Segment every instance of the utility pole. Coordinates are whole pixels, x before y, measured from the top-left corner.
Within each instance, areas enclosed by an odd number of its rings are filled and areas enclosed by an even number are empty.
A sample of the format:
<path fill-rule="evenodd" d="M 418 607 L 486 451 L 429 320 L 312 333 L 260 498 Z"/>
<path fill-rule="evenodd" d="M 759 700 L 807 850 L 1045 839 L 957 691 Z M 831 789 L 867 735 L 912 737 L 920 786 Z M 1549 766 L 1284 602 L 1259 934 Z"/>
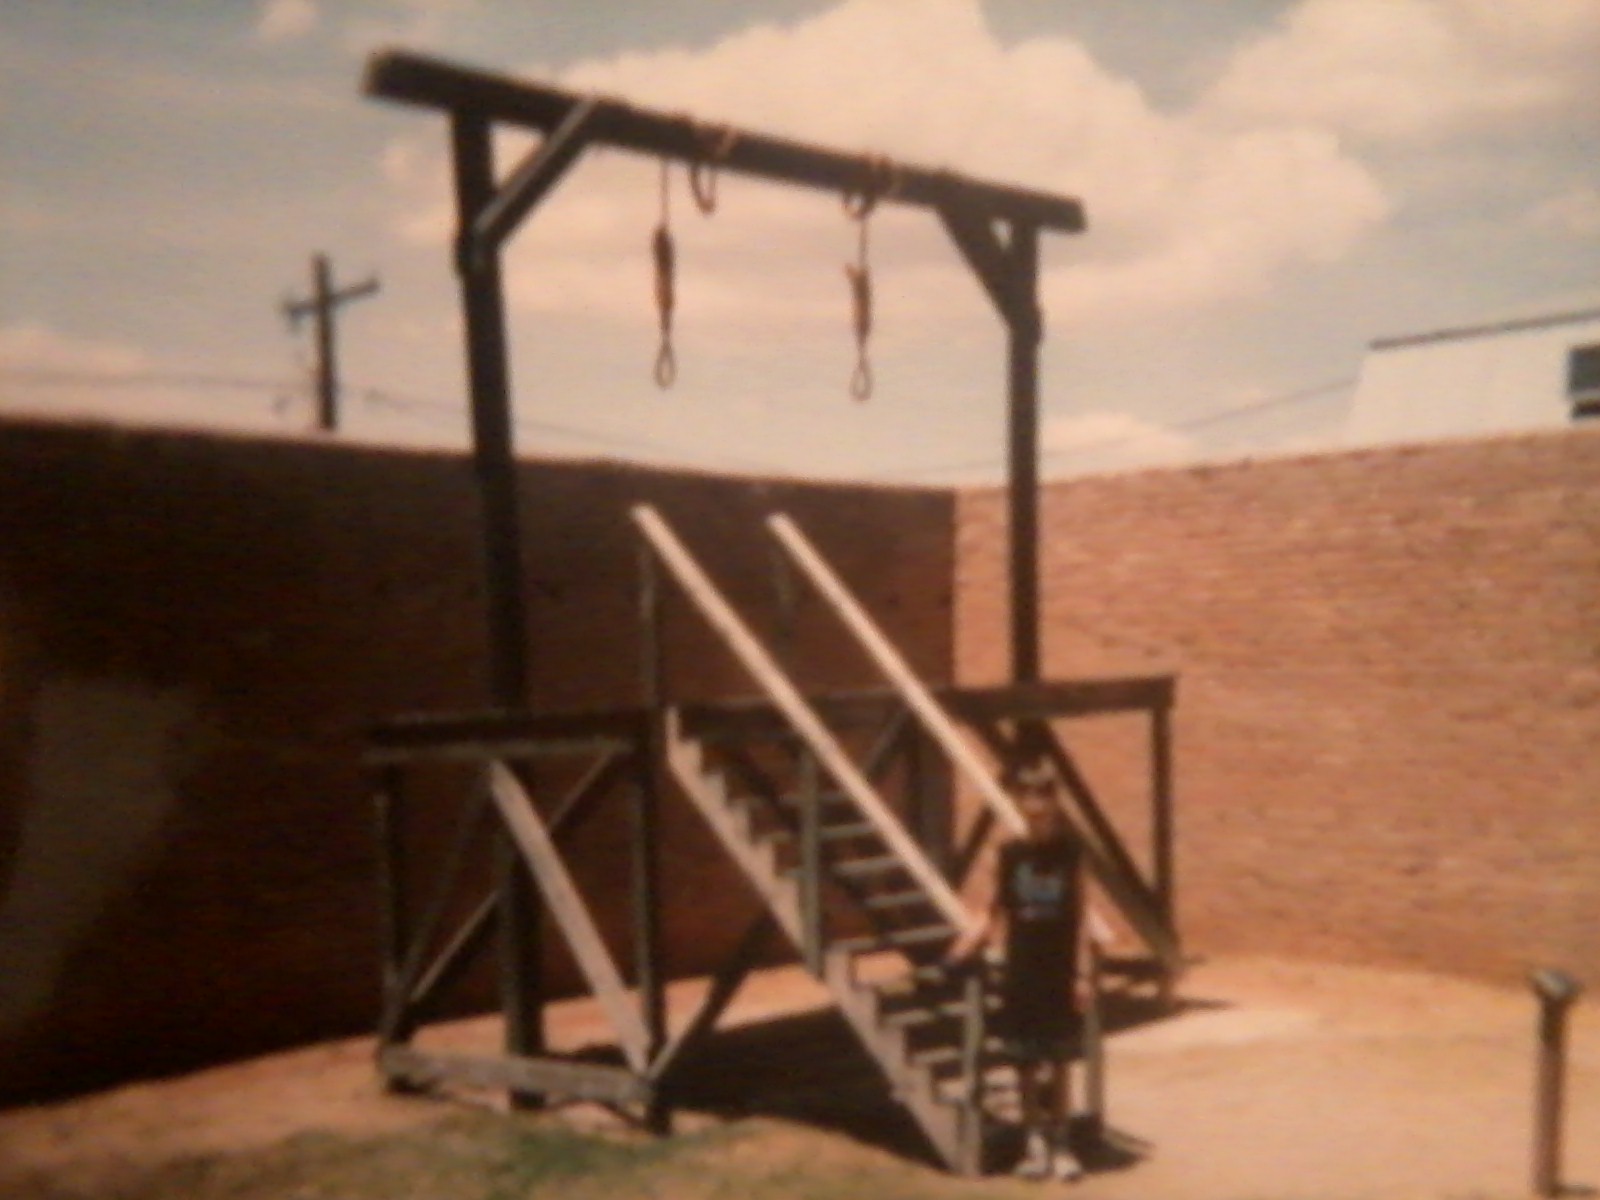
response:
<path fill-rule="evenodd" d="M 318 254 L 312 258 L 313 289 L 308 299 L 285 301 L 283 310 L 292 331 L 298 329 L 301 318 L 309 315 L 314 318 L 317 354 L 316 366 L 318 411 L 317 428 L 326 431 L 336 430 L 338 422 L 338 391 L 334 326 L 334 314 L 340 304 L 374 294 L 380 286 L 377 277 L 337 290 L 333 287 L 331 266 L 326 255 Z"/>

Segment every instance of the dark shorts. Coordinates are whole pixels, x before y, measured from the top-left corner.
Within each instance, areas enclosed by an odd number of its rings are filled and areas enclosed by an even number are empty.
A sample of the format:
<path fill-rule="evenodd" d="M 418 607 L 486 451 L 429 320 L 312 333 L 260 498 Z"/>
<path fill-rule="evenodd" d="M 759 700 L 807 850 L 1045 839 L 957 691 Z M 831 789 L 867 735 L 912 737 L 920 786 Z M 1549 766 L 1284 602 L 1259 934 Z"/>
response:
<path fill-rule="evenodd" d="M 1006 1059 L 1015 1064 L 1033 1064 L 1065 1061 L 1071 1057 L 1073 1049 L 1073 1040 L 1070 1036 L 1050 1035 L 1002 1037 L 1002 1051 Z"/>

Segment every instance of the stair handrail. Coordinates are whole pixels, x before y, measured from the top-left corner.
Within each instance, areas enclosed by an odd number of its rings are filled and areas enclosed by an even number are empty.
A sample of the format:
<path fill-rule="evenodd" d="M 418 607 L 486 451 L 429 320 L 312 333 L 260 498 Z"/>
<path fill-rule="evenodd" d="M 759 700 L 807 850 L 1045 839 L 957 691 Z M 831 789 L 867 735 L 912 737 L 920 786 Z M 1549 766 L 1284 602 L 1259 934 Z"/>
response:
<path fill-rule="evenodd" d="M 993 776 L 988 767 L 957 729 L 932 693 L 893 644 L 886 637 L 796 523 L 786 513 L 771 513 L 765 521 L 772 534 L 857 638 L 930 735 L 978 793 L 1002 825 L 1011 835 L 1025 835 L 1028 826 L 1015 801 Z"/>
<path fill-rule="evenodd" d="M 794 520 L 785 513 L 775 512 L 766 517 L 766 524 L 780 545 L 844 622 L 945 755 L 976 790 L 1003 827 L 1016 837 L 1024 835 L 1028 826 L 1014 799 L 1001 785 L 959 730 L 929 689 Z M 1097 942 L 1110 945 L 1115 939 L 1110 925 L 1102 913 L 1091 904 L 1088 913 L 1091 936 Z"/>
<path fill-rule="evenodd" d="M 948 923 L 961 935 L 976 927 L 977 919 L 877 795 L 871 783 L 853 762 L 769 652 L 733 608 L 664 518 L 651 505 L 636 505 L 629 514 L 651 548 L 750 675 L 816 755 L 818 761 L 857 805 L 879 836 L 923 888 Z"/>

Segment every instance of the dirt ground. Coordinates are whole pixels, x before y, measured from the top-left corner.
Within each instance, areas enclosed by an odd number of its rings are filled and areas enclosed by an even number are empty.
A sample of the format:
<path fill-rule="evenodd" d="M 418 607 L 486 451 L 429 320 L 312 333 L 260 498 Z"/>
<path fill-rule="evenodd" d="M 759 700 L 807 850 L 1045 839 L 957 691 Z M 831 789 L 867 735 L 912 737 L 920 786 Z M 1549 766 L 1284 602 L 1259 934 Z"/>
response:
<path fill-rule="evenodd" d="M 1529 1193 L 1535 1008 L 1531 994 L 1431 975 L 1268 960 L 1223 960 L 1197 967 L 1185 982 L 1182 1012 L 1111 1037 L 1108 1117 L 1130 1160 L 1074 1187 L 1082 1197 L 1192 1200 L 1511 1197 Z M 306 1131 L 373 1136 L 439 1123 L 471 1101 L 390 1096 L 376 1084 L 368 1040 L 357 1038 L 55 1104 L 0 1112 L 0 1195 L 7 1176 L 47 1176 L 89 1194 L 129 1173 L 185 1157 L 250 1153 Z M 762 1117 L 823 1126 L 839 1155 L 870 1154 L 925 1172 L 860 1062 L 850 1063 L 849 1037 L 823 1007 L 819 989 L 795 969 L 766 972 L 749 982 L 730 1018 L 734 1026 L 696 1086 L 702 1112 L 684 1117 L 685 1129 Z M 1572 1012 L 1564 1177 L 1574 1194 L 1592 1194 L 1600 1181 L 1600 1004 L 1586 998 Z M 553 1042 L 572 1049 L 604 1038 L 604 1024 L 592 1004 L 572 1001 L 552 1011 Z M 497 1032 L 491 1021 L 469 1021 L 430 1030 L 423 1043 L 453 1049 L 488 1048 Z M 615 1127 L 616 1117 L 592 1106 L 573 1106 L 540 1119 L 602 1133 Z M 1009 1194 L 1021 1185 L 951 1183 L 950 1194 Z M 701 984 L 687 983 L 672 994 L 673 1011 L 687 1013 Z M 740 1142 L 744 1149 L 796 1141 L 791 1123 L 772 1139 Z"/>

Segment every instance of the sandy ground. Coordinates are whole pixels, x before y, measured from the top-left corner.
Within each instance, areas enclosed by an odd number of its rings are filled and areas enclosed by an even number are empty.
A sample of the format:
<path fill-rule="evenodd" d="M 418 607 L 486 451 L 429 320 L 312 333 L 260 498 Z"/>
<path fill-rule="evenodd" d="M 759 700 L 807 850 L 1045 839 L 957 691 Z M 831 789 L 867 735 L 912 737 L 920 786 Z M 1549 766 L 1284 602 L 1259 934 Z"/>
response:
<path fill-rule="evenodd" d="M 1184 983 L 1185 1010 L 1178 1015 L 1111 1038 L 1108 1120 L 1142 1152 L 1126 1167 L 1094 1175 L 1074 1189 L 1080 1196 L 1234 1200 L 1342 1197 L 1513 1197 L 1529 1193 L 1535 1004 L 1527 990 L 1502 990 L 1432 975 L 1262 960 L 1226 960 L 1198 967 Z M 310 1129 L 355 1134 L 386 1132 L 436 1120 L 454 1110 L 450 1102 L 385 1095 L 372 1072 L 370 1041 L 358 1038 L 55 1104 L 0 1112 L 0 1162 L 6 1170 L 91 1181 L 172 1158 L 252 1149 Z M 1600 1182 L 1600 1005 L 1587 998 L 1572 1010 L 1564 1177 L 1575 1194 L 1591 1194 Z M 748 983 L 730 1018 L 744 1030 L 759 1030 L 826 1000 L 818 988 L 795 969 L 763 972 Z M 556 1005 L 551 1022 L 554 1042 L 572 1048 L 604 1038 L 604 1022 L 591 1003 Z M 473 1020 L 430 1030 L 425 1044 L 454 1049 L 488 1048 L 496 1034 L 493 1022 Z M 688 1012 L 701 985 L 691 982 L 674 988 L 673 1011 Z M 604 1121 L 587 1105 L 558 1117 L 576 1123 Z"/>

